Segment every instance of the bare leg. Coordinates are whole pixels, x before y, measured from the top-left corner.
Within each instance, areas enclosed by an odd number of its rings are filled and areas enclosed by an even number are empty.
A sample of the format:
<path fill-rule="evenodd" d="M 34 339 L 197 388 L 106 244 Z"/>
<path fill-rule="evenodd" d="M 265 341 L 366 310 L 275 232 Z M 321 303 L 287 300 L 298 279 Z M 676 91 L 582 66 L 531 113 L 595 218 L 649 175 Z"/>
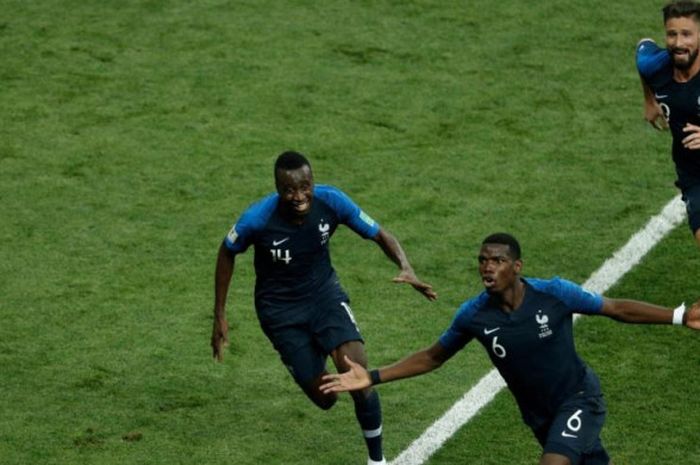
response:
<path fill-rule="evenodd" d="M 571 465 L 571 461 L 565 456 L 558 454 L 550 453 L 546 453 L 542 455 L 540 461 L 540 465 Z"/>
<path fill-rule="evenodd" d="M 362 429 L 371 463 L 384 463 L 382 444 L 382 423 L 381 406 L 378 393 L 372 387 L 351 393 L 355 406 L 356 417 Z M 337 347 L 331 354 L 338 372 L 348 372 L 349 368 L 344 358 L 345 356 L 367 368 L 367 358 L 364 349 L 364 345 L 359 341 L 349 341 Z"/>

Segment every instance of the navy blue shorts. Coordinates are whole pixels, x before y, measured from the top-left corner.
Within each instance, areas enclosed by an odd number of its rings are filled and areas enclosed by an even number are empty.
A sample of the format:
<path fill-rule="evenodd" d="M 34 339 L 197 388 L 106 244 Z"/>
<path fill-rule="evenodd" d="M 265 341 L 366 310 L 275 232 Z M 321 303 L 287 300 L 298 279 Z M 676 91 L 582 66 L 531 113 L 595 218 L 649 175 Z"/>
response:
<path fill-rule="evenodd" d="M 309 299 L 298 302 L 270 304 L 257 303 L 257 311 L 262 329 L 280 355 L 281 359 L 299 385 L 304 387 L 325 371 L 327 358 L 330 352 L 345 342 L 354 341 L 363 341 L 349 305 L 349 299 L 339 286 L 329 291 L 324 292 Z"/>
<path fill-rule="evenodd" d="M 697 184 L 682 190 L 682 198 L 685 203 L 688 218 L 688 222 L 691 230 L 694 235 L 699 228 L 700 230 L 700 184 Z"/>
<path fill-rule="evenodd" d="M 585 396 L 575 396 L 564 402 L 550 424 L 546 427 L 535 431 L 535 435 L 543 448 L 543 453 L 553 453 L 567 456 L 573 465 L 609 465 L 610 458 L 600 440 L 600 433 L 604 423 L 606 414 L 606 407 L 602 395 L 593 396 L 587 395 Z"/>

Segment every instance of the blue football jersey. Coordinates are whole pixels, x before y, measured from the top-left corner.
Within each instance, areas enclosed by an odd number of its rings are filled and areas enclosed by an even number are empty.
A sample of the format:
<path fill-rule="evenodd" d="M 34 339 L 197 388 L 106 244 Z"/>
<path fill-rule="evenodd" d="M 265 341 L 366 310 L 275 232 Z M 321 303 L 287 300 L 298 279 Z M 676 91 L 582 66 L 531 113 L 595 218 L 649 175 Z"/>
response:
<path fill-rule="evenodd" d="M 271 194 L 249 207 L 240 217 L 224 240 L 226 246 L 234 255 L 243 252 L 253 245 L 255 251 L 254 260 L 256 275 L 255 301 L 265 300 L 271 302 L 298 301 L 308 297 L 337 282 L 329 252 L 329 241 L 339 224 L 344 224 L 364 238 L 373 238 L 378 234 L 380 226 L 366 214 L 343 192 L 333 186 L 315 185 L 311 209 L 301 225 L 289 223 L 278 212 L 279 194 Z"/>
<path fill-rule="evenodd" d="M 700 126 L 700 74 L 695 76 L 687 82 L 681 83 L 673 80 L 673 63 L 667 50 L 658 46 L 651 40 L 644 40 L 637 46 L 636 57 L 637 67 L 641 77 L 654 93 L 655 98 L 661 108 L 668 123 L 673 138 L 672 153 L 678 175 L 679 187 L 685 189 L 700 181 L 700 151 L 683 148 L 681 140 L 689 134 L 683 132 L 683 127 L 688 123 Z"/>
<path fill-rule="evenodd" d="M 572 313 L 596 314 L 602 310 L 603 300 L 599 294 L 592 293 L 571 282 L 558 278 L 549 280 L 535 279 L 524 279 L 525 293 L 521 306 L 513 312 L 505 312 L 494 303 L 488 293 L 484 292 L 460 306 L 451 325 L 440 337 L 439 342 L 449 353 L 454 354 L 473 339 L 477 339 L 485 348 L 494 365 L 506 381 L 518 404 L 525 422 L 534 428 L 547 421 L 563 401 L 575 393 L 598 385 L 597 379 L 591 380 L 592 373 L 576 353 L 573 337 Z M 594 396 L 600 392 L 590 392 Z"/>

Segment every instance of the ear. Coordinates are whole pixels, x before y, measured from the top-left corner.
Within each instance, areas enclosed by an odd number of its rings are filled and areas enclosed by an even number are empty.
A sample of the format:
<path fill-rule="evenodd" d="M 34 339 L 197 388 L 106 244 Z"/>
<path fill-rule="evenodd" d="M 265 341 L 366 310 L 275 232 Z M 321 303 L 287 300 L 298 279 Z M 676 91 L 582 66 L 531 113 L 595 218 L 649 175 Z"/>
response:
<path fill-rule="evenodd" d="M 522 260 L 520 259 L 518 259 L 514 261 L 514 269 L 516 273 L 520 274 L 523 264 Z"/>

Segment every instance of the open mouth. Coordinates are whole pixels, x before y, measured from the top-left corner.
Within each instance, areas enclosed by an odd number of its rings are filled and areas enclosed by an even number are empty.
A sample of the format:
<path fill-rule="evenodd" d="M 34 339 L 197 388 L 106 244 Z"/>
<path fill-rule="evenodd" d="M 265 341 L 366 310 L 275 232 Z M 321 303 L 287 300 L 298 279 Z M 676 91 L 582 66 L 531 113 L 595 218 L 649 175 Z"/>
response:
<path fill-rule="evenodd" d="M 302 213 L 307 212 L 310 206 L 309 202 L 305 201 L 303 202 L 296 202 L 292 203 L 292 207 L 296 213 Z"/>
<path fill-rule="evenodd" d="M 487 289 L 492 287 L 495 285 L 495 281 L 494 277 L 490 276 L 482 276 L 482 282 L 483 284 Z"/>

